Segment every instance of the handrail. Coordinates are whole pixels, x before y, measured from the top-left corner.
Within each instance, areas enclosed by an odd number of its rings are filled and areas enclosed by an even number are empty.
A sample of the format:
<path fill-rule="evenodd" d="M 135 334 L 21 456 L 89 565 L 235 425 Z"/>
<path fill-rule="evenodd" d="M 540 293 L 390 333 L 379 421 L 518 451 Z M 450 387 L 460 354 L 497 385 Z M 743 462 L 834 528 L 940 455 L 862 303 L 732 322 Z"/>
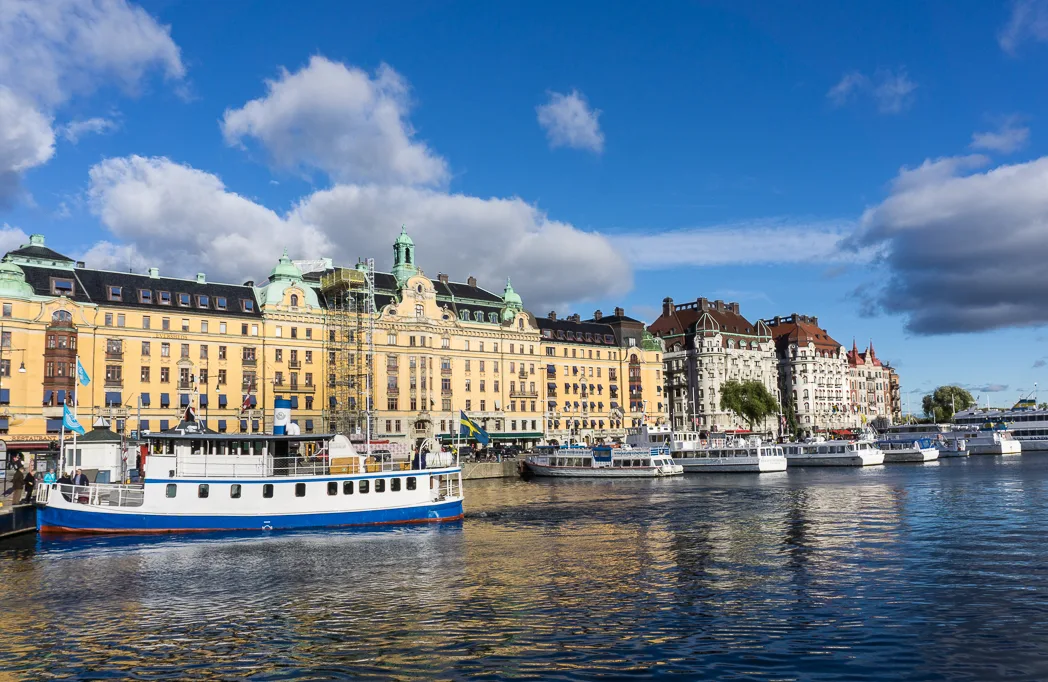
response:
<path fill-rule="evenodd" d="M 56 483 L 49 486 L 43 486 L 48 492 L 37 491 L 36 501 L 47 504 L 50 500 L 51 489 L 55 489 L 55 494 L 60 494 L 66 501 L 95 506 L 138 507 L 144 504 L 144 486 L 140 484 L 90 484 L 86 486 Z"/>

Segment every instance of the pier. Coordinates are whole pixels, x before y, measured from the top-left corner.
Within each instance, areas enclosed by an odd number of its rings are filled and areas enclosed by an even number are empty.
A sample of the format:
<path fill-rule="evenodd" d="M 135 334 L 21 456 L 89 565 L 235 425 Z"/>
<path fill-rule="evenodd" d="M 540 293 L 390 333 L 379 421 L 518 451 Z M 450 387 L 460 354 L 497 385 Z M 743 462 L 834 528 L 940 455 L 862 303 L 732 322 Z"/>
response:
<path fill-rule="evenodd" d="M 31 533 L 36 531 L 36 506 L 31 504 L 21 504 L 16 506 L 5 506 L 0 509 L 0 540 L 23 534 Z"/>

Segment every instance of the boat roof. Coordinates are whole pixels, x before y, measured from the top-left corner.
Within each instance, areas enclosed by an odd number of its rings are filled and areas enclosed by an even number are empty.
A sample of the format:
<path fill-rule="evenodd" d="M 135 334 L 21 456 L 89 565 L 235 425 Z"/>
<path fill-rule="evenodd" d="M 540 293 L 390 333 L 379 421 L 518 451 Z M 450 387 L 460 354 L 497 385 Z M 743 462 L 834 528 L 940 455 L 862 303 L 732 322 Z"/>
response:
<path fill-rule="evenodd" d="M 143 433 L 142 437 L 149 440 L 204 440 L 227 441 L 315 441 L 330 440 L 337 434 L 307 434 L 293 435 L 261 434 L 241 434 L 190 432 L 179 433 L 170 431 L 154 433 Z"/>

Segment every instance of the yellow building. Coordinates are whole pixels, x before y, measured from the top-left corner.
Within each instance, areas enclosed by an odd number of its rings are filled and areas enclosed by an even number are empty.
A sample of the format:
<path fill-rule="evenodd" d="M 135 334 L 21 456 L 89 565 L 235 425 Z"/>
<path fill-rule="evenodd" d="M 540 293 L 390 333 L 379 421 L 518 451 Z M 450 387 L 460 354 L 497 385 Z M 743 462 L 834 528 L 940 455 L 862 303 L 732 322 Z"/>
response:
<path fill-rule="evenodd" d="M 214 431 L 231 433 L 271 431 L 274 400 L 290 400 L 293 418 L 303 432 L 365 432 L 364 409 L 370 396 L 372 437 L 412 445 L 425 438 L 448 438 L 457 431 L 459 410 L 482 424 L 495 440 L 525 444 L 547 441 L 619 439 L 629 425 L 663 420 L 661 344 L 645 332 L 643 324 L 622 314 L 593 320 L 535 318 L 507 281 L 501 294 L 490 292 L 470 277 L 462 284 L 442 275 L 430 280 L 415 264 L 414 243 L 404 231 L 395 241 L 393 270 L 385 274 L 366 267 L 338 268 L 326 259 L 300 267 L 284 253 L 264 283 L 214 284 L 202 273 L 191 279 L 164 277 L 155 267 L 143 274 L 93 270 L 47 247 L 41 234 L 4 256 L 0 266 L 0 435 L 12 451 L 47 450 L 58 441 L 64 402 L 72 404 L 77 356 L 92 379 L 77 391 L 77 414 L 86 429 L 103 418 L 125 436 L 175 427 L 188 406 Z M 371 301 L 342 306 L 332 285 L 348 273 L 356 283 L 369 278 L 374 286 L 362 290 Z"/>

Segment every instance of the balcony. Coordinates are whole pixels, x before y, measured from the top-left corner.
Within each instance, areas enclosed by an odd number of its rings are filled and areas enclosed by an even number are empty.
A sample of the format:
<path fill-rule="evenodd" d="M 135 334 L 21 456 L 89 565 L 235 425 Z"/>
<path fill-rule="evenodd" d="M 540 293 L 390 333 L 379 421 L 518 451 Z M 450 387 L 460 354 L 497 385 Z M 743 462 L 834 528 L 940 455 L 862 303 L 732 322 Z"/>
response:
<path fill-rule="evenodd" d="M 537 399 L 539 395 L 537 390 L 519 389 L 511 389 L 509 393 L 511 398 L 532 398 Z"/>
<path fill-rule="evenodd" d="M 441 391 L 441 395 L 444 396 L 451 396 L 452 394 L 452 389 L 448 388 L 442 388 Z"/>
<path fill-rule="evenodd" d="M 105 359 L 108 361 L 123 361 L 123 351 L 109 351 L 107 350 L 105 354 Z"/>
<path fill-rule="evenodd" d="M 178 390 L 185 391 L 192 390 L 194 386 L 193 382 L 189 381 L 178 381 Z"/>
<path fill-rule="evenodd" d="M 395 396 L 399 395 L 399 387 L 393 386 L 395 387 L 387 387 L 386 391 L 387 395 L 391 396 Z"/>
<path fill-rule="evenodd" d="M 316 386 L 311 384 L 310 385 L 298 384 L 293 384 L 287 387 L 279 386 L 280 390 L 287 392 L 299 394 L 314 394 L 316 391 Z"/>
<path fill-rule="evenodd" d="M 441 367 L 441 375 L 446 376 L 450 376 L 452 373 L 452 368 L 448 367 Z"/>
<path fill-rule="evenodd" d="M 302 365 L 301 361 L 296 360 L 292 360 L 288 362 L 289 369 L 301 369 Z"/>
<path fill-rule="evenodd" d="M 242 357 L 242 365 L 246 367 L 253 367 L 257 365 L 257 361 L 255 357 Z"/>
<path fill-rule="evenodd" d="M 117 377 L 113 378 L 109 377 L 105 377 L 104 384 L 105 388 L 123 388 L 123 382 L 122 377 Z"/>
<path fill-rule="evenodd" d="M 386 367 L 386 371 L 394 373 L 399 371 L 399 365 L 394 363 L 395 364 L 387 364 Z"/>

